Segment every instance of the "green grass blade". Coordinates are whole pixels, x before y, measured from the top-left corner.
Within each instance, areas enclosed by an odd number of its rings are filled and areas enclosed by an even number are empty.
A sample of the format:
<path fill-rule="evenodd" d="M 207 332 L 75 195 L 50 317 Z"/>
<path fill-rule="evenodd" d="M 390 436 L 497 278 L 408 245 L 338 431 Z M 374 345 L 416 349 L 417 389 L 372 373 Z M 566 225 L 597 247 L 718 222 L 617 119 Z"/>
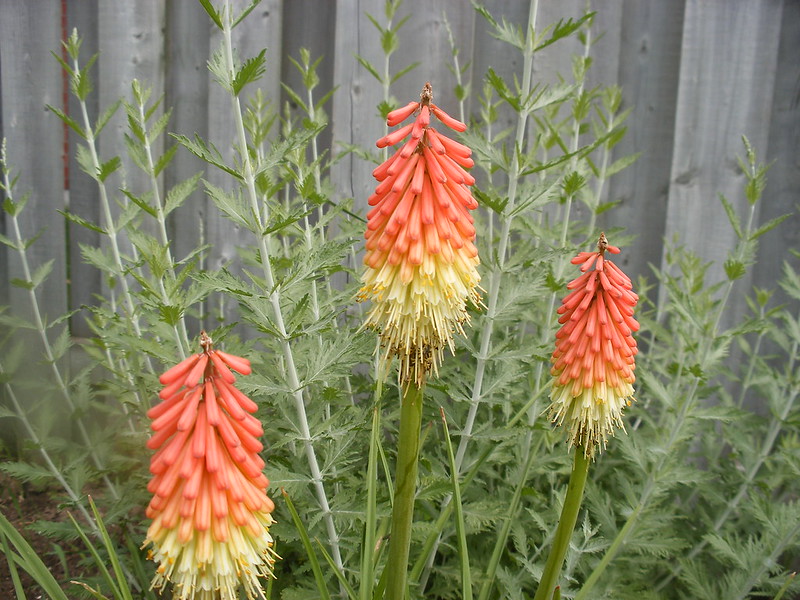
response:
<path fill-rule="evenodd" d="M 453 490 L 453 498 L 452 502 L 454 506 L 456 531 L 459 548 L 459 557 L 462 579 L 462 600 L 469 600 L 473 599 L 468 549 L 466 539 L 465 527 L 458 473 L 444 410 L 440 406 L 440 411 L 445 440 Z"/>
<path fill-rule="evenodd" d="M 796 572 L 792 572 L 787 578 L 784 584 L 779 590 L 773 600 L 781 600 L 785 593 L 794 581 L 796 576 Z"/>
<path fill-rule="evenodd" d="M 57 581 L 27 541 L 5 517 L 1 512 L 0 514 L 0 535 L 10 541 L 19 556 L 18 565 L 25 570 L 52 600 L 69 600 Z"/>
<path fill-rule="evenodd" d="M 390 501 L 390 506 L 393 506 L 394 500 L 394 488 L 392 476 L 388 461 L 382 445 L 380 445 L 378 449 L 384 471 L 384 473 L 388 494 Z"/>
<path fill-rule="evenodd" d="M 114 544 L 109 535 L 102 519 L 91 496 L 88 499 L 107 551 L 108 552 L 121 595 L 119 597 L 123 600 L 134 600 L 119 559 L 117 551 Z"/>
<path fill-rule="evenodd" d="M 110 599 L 84 582 L 78 581 L 71 582 L 85 589 L 91 596 L 97 600 L 108 600 Z"/>
<path fill-rule="evenodd" d="M 375 548 L 376 540 L 377 480 L 378 447 L 380 443 L 380 400 L 379 397 L 373 410 L 372 429 L 371 433 L 367 474 L 367 497 L 365 511 L 365 530 L 362 548 L 361 569 L 361 580 L 359 588 L 359 600 L 369 600 L 372 596 L 374 584 L 374 571 L 376 555 Z M 381 392 L 376 391 L 376 396 Z"/>
<path fill-rule="evenodd" d="M 91 555 L 97 568 L 111 589 L 114 598 L 121 598 L 121 592 L 117 586 L 114 579 L 97 549 L 72 515 L 68 515 L 76 531 Z"/>
<path fill-rule="evenodd" d="M 281 492 L 284 498 L 307 554 L 309 562 L 313 572 L 321 600 L 330 600 L 330 596 L 325 579 L 321 570 L 317 556 L 305 526 L 299 516 L 294 505 L 286 491 L 282 488 Z"/>
<path fill-rule="evenodd" d="M 501 556 L 505 548 L 510 531 L 514 516 L 518 509 L 523 489 L 527 480 L 530 467 L 534 456 L 538 454 L 539 443 L 535 448 L 531 449 L 520 477 L 519 483 L 516 488 L 508 511 L 508 515 L 497 538 L 493 552 L 486 570 L 486 575 L 479 594 L 479 600 L 487 600 L 492 587 Z"/>
<path fill-rule="evenodd" d="M 385 591 L 387 583 L 388 574 L 385 568 L 382 573 L 377 586 L 373 595 L 373 600 L 382 600 L 385 595 Z"/>
<path fill-rule="evenodd" d="M 147 573 L 141 552 L 137 544 L 133 541 L 127 532 L 125 535 L 125 544 L 129 554 L 134 577 L 136 578 L 135 582 L 141 582 L 143 585 L 137 591 L 142 597 L 148 600 L 157 600 L 155 592 L 145 583 L 151 579 L 151 575 Z"/>
<path fill-rule="evenodd" d="M 430 554 L 439 536 L 450 519 L 453 509 L 453 505 L 451 501 L 442 511 L 437 520 L 433 529 L 426 539 L 424 543 L 421 551 L 409 574 L 409 581 L 418 581 Z M 492 445 L 487 447 L 467 474 L 463 482 L 462 488 L 466 488 L 469 485 L 484 463 L 498 446 Z"/>
<path fill-rule="evenodd" d="M 16 558 L 19 555 L 13 554 L 8 544 L 7 538 L 4 534 L 0 533 L 0 537 L 4 554 L 7 560 L 9 571 L 14 588 L 17 600 L 26 600 L 17 569 Z"/>
<path fill-rule="evenodd" d="M 347 593 L 350 600 L 358 600 L 358 595 L 344 576 L 344 575 L 336 565 L 330 555 L 318 539 L 315 539 L 320 550 L 339 581 Z"/>

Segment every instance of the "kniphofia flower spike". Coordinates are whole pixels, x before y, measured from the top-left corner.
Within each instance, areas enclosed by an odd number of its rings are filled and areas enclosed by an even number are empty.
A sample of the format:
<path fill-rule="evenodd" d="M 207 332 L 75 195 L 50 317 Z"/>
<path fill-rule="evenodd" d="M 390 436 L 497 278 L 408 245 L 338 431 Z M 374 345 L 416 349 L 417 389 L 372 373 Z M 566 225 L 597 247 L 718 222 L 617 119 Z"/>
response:
<path fill-rule="evenodd" d="M 453 349 L 453 332 L 463 332 L 463 324 L 469 320 L 465 302 L 480 303 L 477 266 L 479 262 L 475 241 L 474 220 L 470 212 L 478 206 L 469 189 L 476 181 L 465 169 L 472 167 L 471 150 L 432 127 L 432 116 L 451 129 L 462 133 L 467 126 L 449 115 L 433 103 L 431 86 L 426 82 L 418 102 L 412 102 L 388 114 L 387 124 L 394 127 L 415 113 L 415 120 L 376 141 L 379 148 L 403 144 L 372 173 L 379 182 L 368 203 L 373 207 L 367 215 L 365 268 L 359 300 L 371 299 L 374 305 L 365 323 L 379 330 L 387 360 L 396 355 L 401 359 L 400 380 L 422 386 L 429 371 L 436 372 L 446 345 Z"/>
<path fill-rule="evenodd" d="M 579 265 L 583 274 L 568 284 L 569 294 L 565 297 L 559 310 L 561 327 L 556 336 L 556 348 L 552 356 L 552 381 L 550 416 L 558 425 L 564 424 L 568 431 L 568 443 L 582 449 L 587 457 L 593 457 L 597 449 L 605 447 L 609 435 L 613 435 L 615 427 L 623 428 L 622 414 L 633 398 L 634 369 L 637 344 L 632 335 L 640 326 L 633 316 L 638 297 L 633 291 L 630 279 L 613 263 L 605 257 L 605 253 L 619 254 L 619 248 L 609 245 L 604 233 L 600 235 L 597 252 L 580 252 L 571 262 Z"/>
<path fill-rule="evenodd" d="M 159 589 L 171 581 L 174 586 L 174 598 L 181 600 L 237 600 L 240 584 L 249 599 L 264 598 L 258 577 L 271 577 L 276 556 L 269 530 L 274 503 L 265 495 L 269 482 L 262 472 L 264 464 L 258 453 L 264 448 L 258 439 L 263 433 L 262 425 L 252 414 L 258 406 L 235 387 L 233 370 L 245 375 L 251 372 L 249 360 L 211 349 L 212 341 L 203 331 L 200 340 L 202 351 L 189 357 L 163 374 L 159 381 L 166 386 L 159 394 L 163 401 L 148 411 L 154 433 L 147 443 L 148 448 L 156 451 L 151 460 L 152 478 L 147 489 L 154 494 L 146 514 L 153 520 L 144 543 L 154 546 L 148 555 L 159 564 L 152 586 Z"/>

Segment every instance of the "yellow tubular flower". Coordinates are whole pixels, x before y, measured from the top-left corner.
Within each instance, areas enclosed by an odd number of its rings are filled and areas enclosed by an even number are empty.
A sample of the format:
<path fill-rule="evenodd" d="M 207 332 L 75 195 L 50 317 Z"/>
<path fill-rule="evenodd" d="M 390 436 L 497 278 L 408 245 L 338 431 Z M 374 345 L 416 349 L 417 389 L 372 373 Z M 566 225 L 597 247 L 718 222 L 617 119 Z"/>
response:
<path fill-rule="evenodd" d="M 451 129 L 463 132 L 467 126 L 448 115 L 433 103 L 431 85 L 425 84 L 420 99 L 388 114 L 387 124 L 394 127 L 416 112 L 415 120 L 378 140 L 376 145 L 381 148 L 404 142 L 391 157 L 372 172 L 379 183 L 368 202 L 372 207 L 367 216 L 365 268 L 358 300 L 372 299 L 373 305 L 365 324 L 379 330 L 387 361 L 396 355 L 401 359 L 400 380 L 422 386 L 429 371 L 436 373 L 446 346 L 453 350 L 453 332 L 463 333 L 463 324 L 469 321 L 466 305 L 467 300 L 479 305 L 478 253 L 474 244 L 475 236 L 474 220 L 470 212 L 478 206 L 469 189 L 476 181 L 465 169 L 472 167 L 471 150 L 431 127 L 431 115 Z"/>
<path fill-rule="evenodd" d="M 558 311 L 562 326 L 556 335 L 556 348 L 552 356 L 552 383 L 550 415 L 554 422 L 567 427 L 569 444 L 582 448 L 587 457 L 592 458 L 598 448 L 603 449 L 616 427 L 623 428 L 622 414 L 633 398 L 634 369 L 637 344 L 632 335 L 640 326 L 633 316 L 638 297 L 633 291 L 630 279 L 614 264 L 605 258 L 605 252 L 619 254 L 619 248 L 609 245 L 605 236 L 601 233 L 597 252 L 582 252 L 572 259 L 572 264 L 580 264 L 583 274 L 568 284 L 569 292 Z"/>
<path fill-rule="evenodd" d="M 211 349 L 211 339 L 203 331 L 201 338 L 202 352 L 191 356 L 163 374 L 159 381 L 166 386 L 159 394 L 163 401 L 148 411 L 154 433 L 146 445 L 153 450 L 150 469 L 153 476 L 147 488 L 153 495 L 146 514 L 152 521 L 144 546 L 153 545 L 148 557 L 159 563 L 152 587 L 159 589 L 173 582 L 173 598 L 180 600 L 237 600 L 240 586 L 244 588 L 247 599 L 265 598 L 258 577 L 272 577 L 272 568 L 277 557 L 269 530 L 274 503 L 265 495 L 269 482 L 262 472 L 264 464 L 258 453 L 264 448 L 258 438 L 264 433 L 261 424 L 252 414 L 258 406 L 234 386 L 235 378 L 231 370 L 247 375 L 251 372 L 249 360 Z"/>

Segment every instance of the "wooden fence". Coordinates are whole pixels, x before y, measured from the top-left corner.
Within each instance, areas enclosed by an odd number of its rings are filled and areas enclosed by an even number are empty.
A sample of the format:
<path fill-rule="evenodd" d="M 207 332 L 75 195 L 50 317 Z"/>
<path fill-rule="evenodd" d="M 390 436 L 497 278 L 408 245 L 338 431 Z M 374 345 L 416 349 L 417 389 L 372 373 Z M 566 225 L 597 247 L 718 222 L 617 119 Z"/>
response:
<path fill-rule="evenodd" d="M 626 139 L 616 148 L 620 155 L 641 152 L 641 159 L 608 182 L 607 196 L 622 203 L 603 218 L 608 225 L 622 225 L 639 236 L 623 255 L 630 274 L 649 273 L 648 263 L 662 264 L 665 240 L 676 236 L 707 259 L 722 262 L 734 238 L 717 195 L 722 192 L 740 211 L 746 204 L 736 157 L 743 154 L 741 135 L 747 136 L 763 160 L 773 161 L 764 198 L 755 219 L 761 223 L 786 212 L 794 215 L 762 240 L 759 263 L 748 283 L 772 288 L 790 248 L 798 248 L 800 181 L 800 3 L 796 0 L 594 0 L 593 63 L 587 84 L 620 84 L 631 112 Z M 200 5 L 192 0 L 3 0 L 0 4 L 0 91 L 2 136 L 8 139 L 8 160 L 19 175 L 18 191 L 31 194 L 21 222 L 26 236 L 43 227 L 47 231 L 30 250 L 33 263 L 56 259 L 41 296 L 50 317 L 90 302 L 102 285 L 97 271 L 78 262 L 78 243 L 98 244 L 94 233 L 67 223 L 57 210 L 66 208 L 92 221 L 100 222 L 96 185 L 74 163 L 75 137 L 44 105 L 51 104 L 77 115 L 61 70 L 50 51 L 60 53 L 60 40 L 76 26 L 83 38 L 82 60 L 99 51 L 89 109 L 95 113 L 121 97 L 130 98 L 130 80 L 137 78 L 153 88 L 154 97 L 164 94 L 164 105 L 175 107 L 169 130 L 189 135 L 196 132 L 224 146 L 231 128 L 223 94 L 207 72 L 206 61 L 220 41 Z M 381 66 L 383 59 L 378 33 L 366 14 L 383 21 L 383 0 L 264 0 L 235 32 L 234 43 L 245 57 L 267 48 L 270 66 L 260 86 L 276 107 L 287 98 L 279 81 L 299 89 L 298 75 L 289 61 L 303 47 L 322 60 L 320 94 L 338 85 L 328 109 L 331 124 L 322 140 L 369 146 L 384 128 L 374 110 L 383 92 L 355 57 L 356 53 Z M 416 98 L 423 81 L 433 81 L 440 105 L 454 106 L 448 23 L 473 90 L 479 89 L 489 66 L 511 81 L 521 66 L 516 55 L 491 35 L 488 25 L 466 0 L 405 0 L 396 18 L 408 16 L 390 66 L 394 72 L 417 60 L 420 66 L 394 84 L 392 94 L 401 101 Z M 177 256 L 195 246 L 200 228 L 213 247 L 210 267 L 234 255 L 237 239 L 233 228 L 200 192 L 170 225 Z M 331 177 L 336 193 L 364 206 L 373 184 L 369 168 L 352 156 L 337 163 Z M 538 81 L 555 81 L 559 73 L 571 77 L 571 55 L 583 51 L 576 41 L 556 44 L 537 55 L 534 75 Z M 7 283 L 20 269 L 16 257 L 3 247 L 0 252 L 0 302 L 24 311 L 27 296 Z M 585 12 L 586 0 L 539 0 L 538 23 L 544 25 Z M 485 5 L 495 15 L 524 27 L 530 6 L 521 0 L 488 0 Z M 99 145 L 102 156 L 125 155 L 121 114 L 111 122 Z M 182 150 L 162 182 L 167 187 L 203 168 L 198 161 Z M 135 167 L 125 164 L 125 185 L 142 190 Z M 0 230 L 11 236 L 9 220 L 0 216 Z M 466 112 L 477 114 L 477 102 L 470 102 Z M 117 174 L 109 189 L 122 187 Z"/>

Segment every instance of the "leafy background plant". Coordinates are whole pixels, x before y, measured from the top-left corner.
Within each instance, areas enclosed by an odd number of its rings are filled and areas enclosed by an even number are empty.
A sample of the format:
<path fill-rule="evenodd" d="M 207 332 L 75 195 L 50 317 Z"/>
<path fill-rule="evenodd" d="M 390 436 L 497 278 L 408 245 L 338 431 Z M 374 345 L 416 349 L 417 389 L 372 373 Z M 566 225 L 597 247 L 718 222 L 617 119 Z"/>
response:
<path fill-rule="evenodd" d="M 511 61 L 488 69 L 464 61 L 449 21 L 442 19 L 452 75 L 434 91 L 473 124 L 463 139 L 475 152 L 485 310 L 472 314 L 472 327 L 429 390 L 411 568 L 413 597 L 522 598 L 534 592 L 555 526 L 570 462 L 560 437 L 543 418 L 555 313 L 575 248 L 586 249 L 603 226 L 640 275 L 639 400 L 627 417 L 628 429 L 592 467 L 584 511 L 567 560 L 562 597 L 745 598 L 797 593 L 787 574 L 796 564 L 798 542 L 796 368 L 799 288 L 796 255 L 787 255 L 779 284 L 748 289 L 759 246 L 780 232 L 764 197 L 766 166 L 746 139 L 726 149 L 740 161 L 716 204 L 730 224 L 714 264 L 696 255 L 683 239 L 672 240 L 661 264 L 637 269 L 636 234 L 624 225 L 643 197 L 619 205 L 617 180 L 636 167 L 624 91 L 598 81 L 593 53 L 600 38 L 597 16 L 577 10 L 550 24 L 533 1 L 519 23 L 478 6 L 474 15 Z M 73 35 L 56 55 L 66 70 L 76 109 L 51 109 L 78 138 L 76 163 L 100 200 L 96 219 L 69 210 L 65 217 L 95 243 L 82 243 L 72 259 L 100 273 L 104 293 L 83 312 L 88 340 L 74 348 L 77 315 L 3 313 L 3 416 L 16 423 L 2 470 L 31 489 L 43 488 L 77 520 L 35 522 L 33 529 L 51 536 L 56 547 L 92 545 L 74 577 L 109 597 L 147 593 L 152 566 L 140 554 L 146 466 L 144 412 L 157 393 L 156 373 L 188 352 L 201 325 L 225 348 L 253 359 L 256 375 L 241 379 L 242 387 L 262 405 L 271 493 L 277 501 L 278 578 L 270 587 L 271 597 L 298 598 L 348 594 L 368 599 L 382 588 L 398 395 L 390 376 L 385 387 L 375 385 L 374 335 L 360 330 L 362 307 L 353 305 L 359 270 L 360 214 L 380 152 L 364 144 L 327 142 L 342 125 L 329 119 L 332 86 L 321 84 L 320 57 L 304 50 L 290 56 L 284 106 L 270 105 L 258 88 L 276 64 L 258 48 L 233 48 L 234 33 L 264 16 L 242 5 L 237 29 L 215 28 L 209 69 L 216 82 L 209 95 L 225 112 L 229 127 L 203 135 L 179 126 L 182 103 L 170 110 L 145 82 L 125 80 L 122 98 L 92 106 L 97 67 Z M 368 14 L 382 53 L 353 57 L 369 102 L 348 125 L 381 134 L 379 114 L 416 96 L 422 64 L 403 47 L 410 7 L 391 1 Z M 14 283 L 32 309 L 48 301 L 48 262 L 28 258 L 40 242 L 12 226 L 29 214 L 9 145 L 4 163 L 5 246 L 25 269 Z M 3 525 L 10 571 L 37 567 L 24 543 Z M 202 192 L 226 224 L 206 230 L 189 206 Z M 562 79 L 548 83 L 537 76 L 537 64 L 561 66 Z M 207 21 L 225 24 L 223 8 L 206 3 Z M 198 157 L 192 172 L 178 175 L 177 157 Z M 205 245 L 221 231 L 234 233 L 221 247 Z M 190 228 L 193 244 L 164 243 Z M 89 588 L 70 585 L 67 595 L 92 597 Z M 87 491 L 97 500 L 102 521 L 84 499 Z"/>

